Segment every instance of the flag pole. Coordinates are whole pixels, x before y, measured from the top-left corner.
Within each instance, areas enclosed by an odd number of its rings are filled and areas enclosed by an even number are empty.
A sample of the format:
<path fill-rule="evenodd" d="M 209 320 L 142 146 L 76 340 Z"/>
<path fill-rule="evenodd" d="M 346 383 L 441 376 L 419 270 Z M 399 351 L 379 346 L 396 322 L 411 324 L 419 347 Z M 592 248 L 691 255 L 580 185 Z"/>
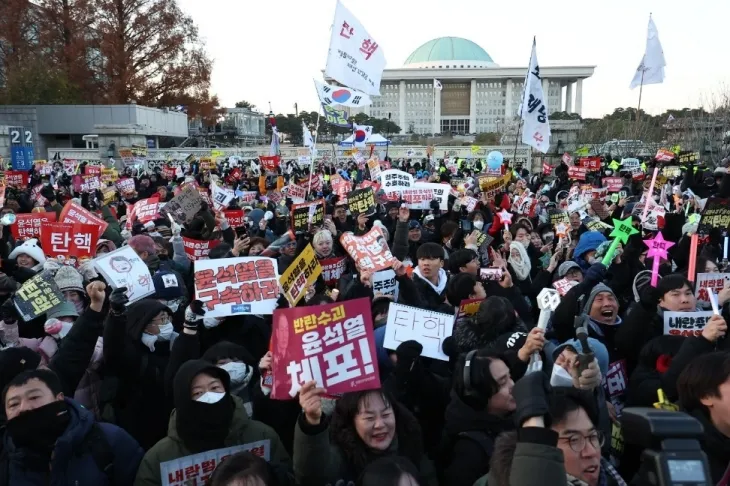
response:
<path fill-rule="evenodd" d="M 313 171 L 314 161 L 315 157 L 314 154 L 316 150 L 316 145 L 317 139 L 319 132 L 319 123 L 321 112 L 320 108 L 318 111 L 316 123 L 315 128 L 315 133 L 313 139 L 313 145 L 310 151 L 310 169 L 309 180 L 307 190 L 305 196 L 305 200 L 306 200 L 311 189 L 311 184 Z"/>
<path fill-rule="evenodd" d="M 639 96 L 637 110 L 637 123 L 638 123 L 640 116 L 640 109 L 642 96 L 643 88 L 643 82 L 645 69 L 642 69 L 640 88 Z"/>
<path fill-rule="evenodd" d="M 512 162 L 511 163 L 512 167 L 515 167 L 516 157 L 517 150 L 519 141 L 521 125 L 522 125 L 522 119 L 520 118 L 518 122 L 518 127 L 517 134 L 516 136 L 514 149 Z"/>

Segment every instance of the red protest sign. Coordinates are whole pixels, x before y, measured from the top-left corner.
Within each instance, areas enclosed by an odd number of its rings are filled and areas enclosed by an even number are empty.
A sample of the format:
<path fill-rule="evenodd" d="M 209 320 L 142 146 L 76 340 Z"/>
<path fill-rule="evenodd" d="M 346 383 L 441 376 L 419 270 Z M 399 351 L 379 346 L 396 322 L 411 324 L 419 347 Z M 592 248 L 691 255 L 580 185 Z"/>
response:
<path fill-rule="evenodd" d="M 602 183 L 603 187 L 607 188 L 608 192 L 619 192 L 623 186 L 623 179 L 620 177 L 607 177 L 602 179 Z"/>
<path fill-rule="evenodd" d="M 340 279 L 346 268 L 347 264 L 347 257 L 336 257 L 320 260 L 319 262 L 322 269 L 322 275 L 324 280 L 327 285 L 337 285 L 338 280 Z"/>
<path fill-rule="evenodd" d="M 292 400 L 305 382 L 313 380 L 330 395 L 380 388 L 380 382 L 374 344 L 373 329 L 369 299 L 364 298 L 327 305 L 276 309 L 273 316 L 273 329 L 271 343 L 273 358 L 272 368 L 273 376 L 272 398 L 280 400 Z"/>
<path fill-rule="evenodd" d="M 240 227 L 244 225 L 244 221 L 245 215 L 243 210 L 227 210 L 222 212 L 228 221 L 231 227 L 236 228 Z"/>
<path fill-rule="evenodd" d="M 126 226 L 130 230 L 137 221 L 143 224 L 160 218 L 159 209 L 159 194 L 146 199 L 142 199 L 138 201 L 133 205 L 127 205 L 127 214 Z"/>
<path fill-rule="evenodd" d="M 581 181 L 585 181 L 587 173 L 587 169 L 584 167 L 578 167 L 572 166 L 574 167 L 569 167 L 568 171 L 568 175 L 570 179 L 578 180 Z"/>
<path fill-rule="evenodd" d="M 6 185 L 10 187 L 16 187 L 25 188 L 28 184 L 29 177 L 27 172 L 21 171 L 5 171 L 5 177 Z"/>
<path fill-rule="evenodd" d="M 84 174 L 93 177 L 101 177 L 102 170 L 101 166 L 93 165 L 89 165 L 87 164 L 84 169 Z"/>
<path fill-rule="evenodd" d="M 341 235 L 340 240 L 342 245 L 357 264 L 361 270 L 376 271 L 382 270 L 390 267 L 397 261 L 390 251 L 381 229 L 375 225 L 367 234 L 360 236 L 356 236 L 351 232 L 346 232 Z"/>
<path fill-rule="evenodd" d="M 109 224 L 81 206 L 72 201 L 68 201 L 62 211 L 59 218 L 59 222 L 64 223 L 72 223 L 91 224 L 99 226 L 99 234 L 103 234 Z"/>
<path fill-rule="evenodd" d="M 260 156 L 259 159 L 263 168 L 267 172 L 277 172 L 277 168 L 279 167 L 280 163 L 280 158 L 277 154 L 273 156 Z"/>
<path fill-rule="evenodd" d="M 55 222 L 57 218 L 55 212 L 40 212 L 36 213 L 31 213 L 17 214 L 15 223 L 10 226 L 11 232 L 16 240 L 22 240 L 30 238 L 39 238 L 41 225 L 44 223 L 50 223 Z"/>
<path fill-rule="evenodd" d="M 548 164 L 547 163 L 543 163 L 543 175 L 550 175 L 552 171 L 552 167 Z"/>
<path fill-rule="evenodd" d="M 172 180 L 176 179 L 176 170 L 175 168 L 168 165 L 162 168 L 162 177 L 168 180 Z"/>
<path fill-rule="evenodd" d="M 589 171 L 596 171 L 600 170 L 601 165 L 601 161 L 600 156 L 595 156 L 593 157 L 581 157 L 579 160 L 580 167 L 584 167 Z"/>
<path fill-rule="evenodd" d="M 220 243 L 220 240 L 198 240 L 186 237 L 182 237 L 186 254 L 191 261 L 195 261 L 205 259 L 207 259 L 210 251 Z"/>
<path fill-rule="evenodd" d="M 91 224 L 69 223 L 42 223 L 40 234 L 40 241 L 46 255 L 57 259 L 61 264 L 72 265 L 76 267 L 95 256 L 99 233 L 99 227 Z"/>

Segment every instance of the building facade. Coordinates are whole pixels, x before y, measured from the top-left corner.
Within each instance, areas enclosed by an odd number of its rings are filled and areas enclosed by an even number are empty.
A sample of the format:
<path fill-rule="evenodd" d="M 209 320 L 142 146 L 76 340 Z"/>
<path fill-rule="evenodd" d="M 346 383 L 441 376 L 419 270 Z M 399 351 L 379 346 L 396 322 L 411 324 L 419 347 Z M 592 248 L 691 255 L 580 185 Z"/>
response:
<path fill-rule="evenodd" d="M 501 67 L 495 63 L 486 51 L 474 42 L 459 37 L 440 37 L 432 40 L 417 48 L 406 60 L 402 68 L 384 70 L 380 86 L 381 96 L 373 98 L 373 104 L 350 113 L 362 112 L 377 118 L 389 118 L 400 126 L 403 133 L 432 134 L 466 134 L 503 131 L 503 125 L 516 118 L 521 101 L 526 67 Z M 569 66 L 559 67 L 541 66 L 540 70 L 549 113 L 564 111 L 581 114 L 583 99 L 583 80 L 593 75 L 595 66 Z M 434 78 L 441 83 L 442 90 L 434 88 Z"/>
<path fill-rule="evenodd" d="M 262 113 L 245 108 L 224 108 L 225 112 L 215 126 L 205 126 L 200 117 L 190 118 L 188 124 L 189 137 L 206 138 L 207 142 L 220 143 L 224 145 L 253 146 L 264 143 L 267 138 L 265 134 L 266 124 L 266 116 Z"/>

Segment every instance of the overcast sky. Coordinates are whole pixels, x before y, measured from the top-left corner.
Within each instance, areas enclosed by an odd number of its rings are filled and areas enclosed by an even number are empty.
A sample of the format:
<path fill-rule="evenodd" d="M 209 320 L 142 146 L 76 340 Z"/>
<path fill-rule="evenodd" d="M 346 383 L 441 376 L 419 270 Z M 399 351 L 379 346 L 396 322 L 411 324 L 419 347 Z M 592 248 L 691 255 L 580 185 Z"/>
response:
<path fill-rule="evenodd" d="M 399 67 L 413 50 L 430 39 L 445 36 L 465 37 L 482 46 L 499 65 L 505 67 L 527 67 L 533 34 L 537 36 L 537 53 L 541 66 L 596 65 L 595 75 L 584 81 L 583 116 L 600 117 L 617 107 L 636 106 L 639 92 L 628 87 L 644 51 L 649 13 L 653 14 L 667 63 L 665 83 L 645 87 L 641 106 L 653 115 L 671 108 L 704 105 L 719 92 L 730 93 L 728 22 L 730 18 L 730 0 L 623 0 L 585 2 L 578 0 L 540 1 L 532 0 L 488 2 L 481 0 L 344 0 L 345 6 L 360 20 L 384 51 L 388 68 Z M 265 2 L 250 0 L 178 0 L 183 10 L 192 16 L 213 60 L 212 91 L 219 96 L 222 106 L 230 107 L 243 98 L 253 103 L 262 111 L 268 112 L 268 101 L 276 113 L 293 113 L 295 101 L 301 110 L 317 110 L 317 98 L 312 81 L 325 65 L 336 0 L 272 0 Z"/>

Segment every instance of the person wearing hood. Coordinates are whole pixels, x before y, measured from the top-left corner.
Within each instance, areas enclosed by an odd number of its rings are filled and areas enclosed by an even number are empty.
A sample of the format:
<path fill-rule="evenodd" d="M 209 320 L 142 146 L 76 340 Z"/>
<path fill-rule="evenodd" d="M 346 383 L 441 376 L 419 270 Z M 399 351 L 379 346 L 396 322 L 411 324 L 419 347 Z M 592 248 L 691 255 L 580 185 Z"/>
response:
<path fill-rule="evenodd" d="M 404 267 L 398 271 L 396 277 L 399 283 L 399 302 L 419 308 L 432 310 L 438 312 L 453 313 L 453 309 L 445 300 L 448 281 L 448 276 L 444 268 L 444 249 L 441 245 L 429 242 L 421 245 L 417 250 L 418 266 L 414 269 L 412 279 L 407 276 Z"/>
<path fill-rule="evenodd" d="M 85 486 L 131 486 L 144 451 L 129 434 L 115 425 L 96 422 L 92 413 L 73 400 L 64 397 L 60 380 L 52 370 L 38 369 L 23 372 L 13 378 L 3 391 L 3 406 L 8 420 L 2 434 L 2 445 L 4 452 L 0 457 L 0 470 L 6 476 L 1 479 L 3 483 L 16 485 L 47 484 L 61 484 Z"/>
<path fill-rule="evenodd" d="M 181 366 L 174 378 L 173 392 L 175 408 L 170 416 L 167 435 L 153 446 L 145 455 L 139 468 L 134 486 L 161 486 L 160 464 L 165 462 L 208 451 L 242 445 L 257 447 L 263 441 L 264 454 L 269 460 L 281 485 L 293 484 L 291 460 L 276 433 L 263 423 L 250 419 L 240 399 L 230 394 L 231 388 L 230 376 L 224 369 L 203 360 L 190 360 Z"/>
<path fill-rule="evenodd" d="M 165 270 L 161 270 L 154 274 L 152 278 L 155 290 L 155 293 L 152 297 L 166 306 L 171 312 L 173 316 L 173 325 L 181 326 L 184 316 L 185 303 L 187 299 L 185 285 L 181 278 L 176 272 Z"/>
<path fill-rule="evenodd" d="M 36 238 L 31 238 L 13 249 L 8 258 L 16 261 L 17 266 L 21 268 L 30 269 L 36 272 L 41 271 L 46 260 L 45 254 L 41 248 L 39 242 Z"/>
<path fill-rule="evenodd" d="M 109 373 L 118 379 L 116 394 L 110 398 L 110 406 L 115 422 L 126 429 L 146 450 L 166 434 L 165 425 L 173 405 L 165 392 L 165 372 L 169 360 L 171 344 L 177 335 L 171 322 L 171 312 L 167 306 L 154 299 L 143 299 L 127 306 L 128 298 L 124 287 L 113 291 L 110 297 L 110 312 L 104 327 L 104 359 Z"/>
<path fill-rule="evenodd" d="M 251 223 L 251 228 L 248 234 L 252 237 L 261 237 L 271 241 L 275 240 L 276 236 L 268 224 L 268 220 L 273 219 L 273 214 L 269 211 L 269 218 L 266 218 L 267 214 L 262 209 L 256 208 L 251 211 L 247 216 Z M 263 228 L 261 227 L 263 221 Z"/>
<path fill-rule="evenodd" d="M 595 254 L 598 248 L 603 242 L 607 241 L 605 236 L 601 233 L 597 231 L 587 231 L 582 233 L 573 253 L 573 261 L 577 263 L 584 272 L 587 271 L 590 266 L 598 262 L 595 257 Z"/>

